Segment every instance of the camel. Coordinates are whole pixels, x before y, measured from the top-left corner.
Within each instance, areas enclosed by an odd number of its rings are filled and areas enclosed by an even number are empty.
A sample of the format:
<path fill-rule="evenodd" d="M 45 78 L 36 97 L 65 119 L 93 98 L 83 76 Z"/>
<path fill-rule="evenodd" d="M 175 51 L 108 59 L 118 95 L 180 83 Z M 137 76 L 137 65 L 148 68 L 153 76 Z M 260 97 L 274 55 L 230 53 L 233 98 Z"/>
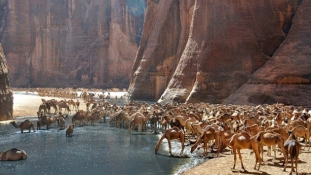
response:
<path fill-rule="evenodd" d="M 73 124 L 72 124 L 68 126 L 66 130 L 66 137 L 72 137 L 73 136 L 74 126 Z"/>
<path fill-rule="evenodd" d="M 18 123 L 17 125 L 15 121 L 9 122 L 16 128 L 20 128 L 21 132 L 22 134 L 23 132 L 23 130 L 28 129 L 30 134 L 31 130 L 31 127 L 35 133 L 35 131 L 34 124 L 30 121 L 29 120 L 25 120 L 25 121 L 20 123 L 18 126 Z"/>
<path fill-rule="evenodd" d="M 86 114 L 88 113 L 84 111 L 77 111 L 79 112 L 75 112 L 77 113 L 73 115 L 72 120 L 72 124 L 75 125 L 76 125 L 76 123 L 78 120 L 81 126 L 83 123 L 84 123 Z M 80 122 L 81 120 L 81 124 Z"/>
<path fill-rule="evenodd" d="M 115 125 L 116 127 L 120 127 L 121 129 L 122 122 L 124 122 L 123 125 L 123 127 L 128 124 L 131 120 L 131 117 L 130 119 L 129 114 L 122 110 L 120 111 L 119 111 L 111 116 L 111 117 L 115 119 Z"/>
<path fill-rule="evenodd" d="M 59 112 L 59 116 L 57 116 L 57 121 L 60 128 L 60 130 L 65 129 L 65 120 L 68 116 L 68 114 L 65 116 L 61 114 L 63 113 Z"/>
<path fill-rule="evenodd" d="M 286 151 L 283 145 L 284 145 L 284 141 L 281 135 L 277 133 L 264 131 L 260 131 L 256 136 L 256 140 L 258 141 L 259 147 L 260 152 L 261 150 L 262 156 L 261 156 L 263 160 L 263 146 L 272 146 L 274 151 L 274 160 L 276 157 L 276 145 L 278 145 L 282 152 L 284 156 L 284 164 L 287 159 L 286 152 Z"/>
<path fill-rule="evenodd" d="M 94 126 L 96 122 L 97 124 L 100 117 L 98 112 L 94 112 L 96 113 L 92 113 L 89 117 L 88 119 L 91 121 L 91 125 L 93 125 Z"/>
<path fill-rule="evenodd" d="M 231 149 L 229 141 L 230 141 L 230 138 L 235 134 L 233 133 L 225 131 L 222 127 L 221 127 L 219 131 L 220 139 L 220 146 L 223 150 L 225 147 L 230 147 L 230 149 Z M 222 151 L 221 149 L 220 151 Z"/>
<path fill-rule="evenodd" d="M 138 132 L 141 132 L 143 127 L 148 120 L 149 120 L 150 116 L 151 115 L 147 115 L 146 117 L 142 114 L 143 113 L 138 112 L 134 113 L 130 118 L 131 118 L 129 125 L 129 133 L 131 133 L 131 131 L 135 128 L 133 127 L 138 126 Z"/>
<path fill-rule="evenodd" d="M 67 111 L 69 114 L 71 111 L 68 104 L 64 101 L 62 101 L 58 103 L 58 107 L 60 112 L 62 112 L 63 107 L 65 109 L 65 113 Z"/>
<path fill-rule="evenodd" d="M 56 101 L 57 100 L 53 99 L 51 100 L 46 101 L 46 103 L 45 103 L 47 107 L 49 114 L 50 112 L 50 107 L 53 107 L 55 111 L 54 112 L 55 115 L 58 109 L 57 108 Z"/>
<path fill-rule="evenodd" d="M 219 142 L 219 136 L 217 132 L 215 132 L 215 130 L 211 127 L 207 130 L 203 130 L 203 133 L 202 131 L 200 138 L 199 136 L 196 142 L 191 148 L 191 152 L 192 154 L 195 149 L 196 149 L 199 144 L 203 142 L 204 144 L 203 149 L 204 147 L 204 150 L 203 155 L 207 155 L 208 146 L 208 142 L 214 140 L 215 140 L 217 147 L 218 147 L 217 156 L 219 155 L 220 149 L 221 148 Z"/>
<path fill-rule="evenodd" d="M 292 131 L 289 131 L 289 136 L 287 140 L 285 141 L 284 146 L 287 152 L 286 154 L 289 154 L 291 159 L 291 171 L 290 173 L 291 175 L 294 170 L 293 162 L 294 163 L 295 161 L 296 174 L 298 174 L 298 167 L 297 165 L 298 161 L 298 157 L 300 153 L 301 146 L 299 142 L 296 138 L 296 137 Z M 288 161 L 286 161 L 283 171 L 286 171 L 286 167 L 288 163 Z"/>
<path fill-rule="evenodd" d="M 262 160 L 259 153 L 258 145 L 257 141 L 255 137 L 251 137 L 247 132 L 243 131 L 241 133 L 237 133 L 232 136 L 229 142 L 229 144 L 232 148 L 234 155 L 234 162 L 233 169 L 235 169 L 236 161 L 236 152 L 238 152 L 240 161 L 241 161 L 241 166 L 244 171 L 245 169 L 243 164 L 242 157 L 240 151 L 242 149 L 253 149 L 255 156 L 256 160 L 254 168 L 255 170 L 258 162 L 259 163 L 258 170 L 259 171 Z"/>
<path fill-rule="evenodd" d="M 23 160 L 27 159 L 27 155 L 25 151 L 24 150 L 16 149 L 18 148 L 13 148 L 4 152 L 0 152 L 0 160 L 3 161 L 12 161 Z"/>
<path fill-rule="evenodd" d="M 67 100 L 69 101 L 67 102 L 69 107 L 72 106 L 70 110 L 78 109 L 76 107 L 76 102 L 73 101 L 73 99 L 69 99 L 71 100 Z"/>
<path fill-rule="evenodd" d="M 185 136 L 183 132 L 183 131 L 176 127 L 174 127 L 169 129 L 168 129 L 164 132 L 162 136 L 159 140 L 155 147 L 155 153 L 157 154 L 158 151 L 161 143 L 164 138 L 166 138 L 168 142 L 169 148 L 169 154 L 172 155 L 171 150 L 171 140 L 179 139 L 181 143 L 182 148 L 180 154 L 180 156 L 183 152 L 184 148 Z"/>
<path fill-rule="evenodd" d="M 38 111 L 41 112 L 42 110 L 44 114 L 46 114 L 48 109 L 48 108 L 45 103 L 44 104 L 40 104 Z"/>
<path fill-rule="evenodd" d="M 49 116 L 44 115 L 41 113 L 37 112 L 38 116 L 38 120 L 39 119 L 37 123 L 37 130 L 39 130 L 42 128 L 40 127 L 46 125 L 46 129 L 48 129 L 52 126 L 50 125 L 54 123 L 57 121 L 56 118 Z"/>
<path fill-rule="evenodd" d="M 295 137 L 299 138 L 300 137 L 305 138 L 305 142 L 306 140 L 304 148 L 305 150 L 305 148 L 308 143 L 309 148 L 308 151 L 310 148 L 310 139 L 309 141 L 310 135 L 310 131 L 305 127 L 300 125 L 300 126 L 295 127 L 291 130 L 295 136 Z"/>

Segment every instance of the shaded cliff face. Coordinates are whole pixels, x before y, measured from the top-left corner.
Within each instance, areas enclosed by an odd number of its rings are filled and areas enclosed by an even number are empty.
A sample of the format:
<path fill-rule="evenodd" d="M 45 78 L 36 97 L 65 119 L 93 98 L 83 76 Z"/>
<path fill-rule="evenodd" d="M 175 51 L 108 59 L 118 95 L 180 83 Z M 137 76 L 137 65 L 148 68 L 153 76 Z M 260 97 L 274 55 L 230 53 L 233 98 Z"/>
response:
<path fill-rule="evenodd" d="M 255 71 L 264 66 L 278 50 L 292 26 L 292 20 L 301 1 L 302 0 L 278 0 L 274 1 L 268 0 L 252 1 L 204 0 L 187 1 L 185 11 L 181 7 L 186 1 L 176 1 L 160 1 L 156 3 L 149 1 L 146 14 L 146 18 L 144 26 L 160 26 L 151 28 L 145 27 L 139 51 L 135 61 L 134 68 L 131 77 L 130 93 L 133 99 L 139 98 L 156 99 L 163 103 L 176 101 L 177 102 L 198 102 L 221 103 L 231 94 L 245 84 Z M 161 55 L 159 59 L 158 53 L 163 53 L 168 54 L 166 50 L 172 50 L 173 54 L 171 62 L 177 64 L 171 64 L 165 74 L 160 74 L 152 76 L 154 68 L 161 67 L 169 57 Z M 175 14 L 188 14 L 187 26 L 181 24 L 185 19 L 178 21 L 179 17 L 162 19 L 160 16 L 173 10 L 169 9 L 176 6 L 180 8 L 175 8 Z M 148 17 L 149 12 L 163 21 L 167 20 L 176 21 L 174 28 L 168 28 L 166 24 L 151 20 Z M 149 39 L 144 45 L 144 37 Z M 157 93 L 158 87 L 163 91 Z M 160 35 L 162 31 L 167 35 Z M 175 35 L 184 37 L 180 37 L 176 39 Z M 165 79 L 165 83 L 159 81 Z M 149 90 L 144 90 L 146 86 Z M 160 98 L 158 94 L 163 94 Z"/>
<path fill-rule="evenodd" d="M 306 106 L 310 107 L 311 93 L 311 85 L 310 87 L 311 79 L 311 47 L 310 49 L 311 41 L 310 31 L 311 27 L 310 19 L 311 11 L 311 2 L 303 0 L 298 8 L 292 21 L 292 26 L 286 38 L 274 54 L 272 58 L 269 60 L 261 67 L 257 71 L 253 73 L 248 82 L 225 100 L 224 103 L 247 104 L 255 104 L 280 102 L 286 104 L 290 104 L 300 106 Z"/>
<path fill-rule="evenodd" d="M 13 94 L 10 90 L 9 80 L 8 75 L 8 68 L 6 58 L 3 51 L 2 45 L 0 43 L 0 121 L 11 119 L 12 119 L 13 115 Z"/>
<path fill-rule="evenodd" d="M 11 86 L 38 87 L 36 86 L 52 87 L 127 87 L 129 83 L 129 73 L 132 67 L 137 50 L 141 35 L 145 8 L 146 4 L 145 0 L 30 0 L 26 0 L 22 1 L 14 0 L 1 0 L 0 7 L 2 9 L 0 13 L 0 41 L 2 42 L 10 69 Z"/>
<path fill-rule="evenodd" d="M 195 0 L 169 0 L 161 1 L 149 0 L 147 6 L 145 17 L 144 28 L 139 48 L 133 67 L 131 75 L 131 83 L 129 89 L 129 93 L 132 99 L 139 99 L 158 100 L 166 88 L 174 72 L 188 40 L 194 5 Z"/>

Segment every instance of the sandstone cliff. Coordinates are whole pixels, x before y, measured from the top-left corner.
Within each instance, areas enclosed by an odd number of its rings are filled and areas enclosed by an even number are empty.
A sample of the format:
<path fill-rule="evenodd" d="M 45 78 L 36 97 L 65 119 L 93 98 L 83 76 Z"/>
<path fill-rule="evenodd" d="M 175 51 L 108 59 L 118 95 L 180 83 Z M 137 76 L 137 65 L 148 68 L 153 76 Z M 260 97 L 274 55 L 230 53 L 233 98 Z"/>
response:
<path fill-rule="evenodd" d="M 311 38 L 310 33 L 311 25 L 310 21 L 311 9 L 311 1 L 303 0 L 298 8 L 292 21 L 292 26 L 286 38 L 274 54 L 262 67 L 252 74 L 248 82 L 225 100 L 224 103 L 247 104 L 253 104 L 270 103 L 281 102 L 285 104 L 290 104 L 300 106 L 306 106 L 310 107 L 311 95 L 311 46 Z"/>
<path fill-rule="evenodd" d="M 2 42 L 10 69 L 10 78 L 12 86 L 21 87 L 95 87 L 127 87 L 129 83 L 129 73 L 132 67 L 137 50 L 141 35 L 145 8 L 146 8 L 146 0 L 63 0 L 59 1 L 51 0 L 0 0 L 0 42 Z"/>
<path fill-rule="evenodd" d="M 3 51 L 2 45 L 0 43 L 0 121 L 11 119 L 13 116 L 13 94 L 10 90 L 8 74 L 8 70 L 6 58 Z"/>
<path fill-rule="evenodd" d="M 304 53 L 295 47 L 308 47 L 308 42 L 300 40 L 308 34 L 306 26 L 301 21 L 309 22 L 307 18 L 303 19 L 302 10 L 307 17 L 310 13 L 307 6 L 311 2 L 299 0 L 263 0 L 255 1 L 201 0 L 185 1 L 181 0 L 161 1 L 156 1 L 149 0 L 141 43 L 134 65 L 131 76 L 130 92 L 132 99 L 142 99 L 159 100 L 159 102 L 200 102 L 221 103 L 232 94 L 236 92 L 235 100 L 226 100 L 225 103 L 239 103 L 237 97 L 247 91 L 238 89 L 248 82 L 251 84 L 258 83 L 262 85 L 259 89 L 264 92 L 263 86 L 268 82 L 267 77 L 273 76 L 271 84 L 290 82 L 294 81 L 299 84 L 310 81 L 310 69 L 305 69 L 311 65 L 307 59 L 306 55 L 303 60 L 293 55 Z M 302 29 L 296 29 L 295 25 L 300 25 L 305 27 L 306 31 L 302 34 L 289 37 L 293 33 L 298 32 Z M 283 57 L 277 56 L 281 51 L 284 45 L 286 52 Z M 251 98 L 257 100 L 256 104 L 263 102 L 257 99 L 265 98 L 259 95 Z M 287 99 L 285 97 L 271 100 L 275 102 L 282 102 Z M 287 54 L 292 54 L 295 59 L 289 59 Z M 295 39 L 301 43 L 289 44 Z M 282 68 L 281 75 L 276 68 Z M 303 63 L 304 67 L 294 67 Z M 294 49 L 293 53 L 289 53 L 289 49 Z M 274 66 L 268 66 L 272 61 Z M 289 89 L 296 91 L 294 87 Z M 254 89 L 253 93 L 259 92 Z M 285 48 L 287 42 L 289 46 Z M 276 57 L 280 57 L 276 62 Z M 253 88 L 250 86 L 245 89 Z"/>

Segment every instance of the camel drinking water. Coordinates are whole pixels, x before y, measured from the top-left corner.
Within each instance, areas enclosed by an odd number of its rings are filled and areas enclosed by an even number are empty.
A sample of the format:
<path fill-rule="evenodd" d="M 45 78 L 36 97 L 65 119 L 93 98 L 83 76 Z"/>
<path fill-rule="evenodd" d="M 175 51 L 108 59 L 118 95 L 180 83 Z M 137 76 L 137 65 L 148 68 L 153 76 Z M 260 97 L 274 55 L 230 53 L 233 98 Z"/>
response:
<path fill-rule="evenodd" d="M 182 148 L 180 154 L 180 156 L 183 152 L 184 148 L 185 136 L 183 132 L 183 131 L 176 127 L 172 127 L 174 128 L 167 129 L 159 140 L 155 147 L 155 153 L 157 154 L 158 151 L 160 146 L 163 139 L 166 138 L 168 142 L 169 148 L 169 154 L 172 155 L 171 150 L 171 140 L 179 139 L 181 143 Z"/>

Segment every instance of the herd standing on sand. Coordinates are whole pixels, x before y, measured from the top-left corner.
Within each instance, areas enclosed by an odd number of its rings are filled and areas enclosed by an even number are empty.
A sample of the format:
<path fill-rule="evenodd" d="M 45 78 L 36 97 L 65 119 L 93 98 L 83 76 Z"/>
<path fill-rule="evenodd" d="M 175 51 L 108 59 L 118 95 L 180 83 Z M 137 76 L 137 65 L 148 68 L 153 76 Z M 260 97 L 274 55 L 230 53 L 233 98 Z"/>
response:
<path fill-rule="evenodd" d="M 86 110 L 81 110 L 77 108 L 65 108 L 65 112 L 75 112 L 71 115 L 72 119 L 66 130 L 66 136 L 73 136 L 74 127 L 88 125 L 96 125 L 101 122 L 106 122 L 106 117 L 110 116 L 109 125 L 115 127 L 128 129 L 129 132 L 138 128 L 137 132 L 143 132 L 149 129 L 153 133 L 164 132 L 155 149 L 156 154 L 164 137 L 168 140 L 169 152 L 172 156 L 170 140 L 179 139 L 182 143 L 180 155 L 184 149 L 184 143 L 189 141 L 191 148 L 191 154 L 198 148 L 203 147 L 203 155 L 208 155 L 208 151 L 213 152 L 216 148 L 218 154 L 229 148 L 234 155 L 234 162 L 233 169 L 235 168 L 236 160 L 236 154 L 239 154 L 242 168 L 245 169 L 243 163 L 240 149 L 252 149 L 255 154 L 255 164 L 254 169 L 259 170 L 263 157 L 264 146 L 266 147 L 268 156 L 271 156 L 271 147 L 274 152 L 274 159 L 278 149 L 282 152 L 284 170 L 285 172 L 289 157 L 292 163 L 291 172 L 293 172 L 295 167 L 297 172 L 297 163 L 300 152 L 302 146 L 310 148 L 310 144 L 311 112 L 307 108 L 291 106 L 278 103 L 270 105 L 265 104 L 256 106 L 240 105 L 228 105 L 203 103 L 187 104 L 175 103 L 163 105 L 157 103 L 151 104 L 132 101 L 125 105 L 119 106 L 100 99 L 87 98 L 83 100 L 86 105 Z M 47 112 L 39 108 L 38 115 L 37 129 L 41 129 L 45 124 L 48 130 L 53 123 L 58 123 L 59 128 L 64 130 L 65 124 L 61 122 L 69 116 L 64 114 L 56 107 L 54 112 L 59 114 L 47 116 Z M 25 129 L 34 129 L 34 125 L 28 119 L 20 124 L 12 123 L 16 128 L 21 128 L 21 133 Z M 49 105 L 46 100 L 42 100 L 42 105 Z M 56 106 L 61 103 L 54 100 Z M 62 103 L 69 103 L 63 99 Z"/>

